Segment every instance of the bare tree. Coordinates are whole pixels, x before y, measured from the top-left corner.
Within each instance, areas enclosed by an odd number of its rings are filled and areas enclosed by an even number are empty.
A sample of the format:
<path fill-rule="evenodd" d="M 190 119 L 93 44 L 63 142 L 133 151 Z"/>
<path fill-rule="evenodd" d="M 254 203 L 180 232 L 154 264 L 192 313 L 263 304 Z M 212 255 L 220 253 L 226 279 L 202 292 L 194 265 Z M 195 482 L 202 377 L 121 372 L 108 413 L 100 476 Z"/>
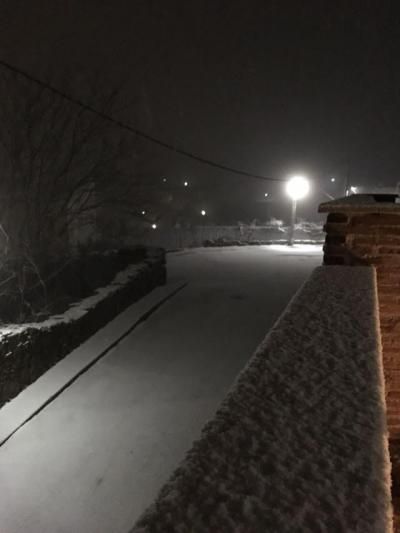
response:
<path fill-rule="evenodd" d="M 140 207 L 151 198 L 152 188 L 133 173 L 132 157 L 135 153 L 133 139 L 102 117 L 68 101 L 52 92 L 12 73 L 0 71 L 0 257 L 4 266 L 0 271 L 0 285 L 14 279 L 22 303 L 26 292 L 33 285 L 42 286 L 44 296 L 46 291 L 43 273 L 48 265 L 69 254 L 69 237 L 71 226 L 77 228 L 94 219 L 101 210 L 124 212 L 140 217 Z M 104 92 L 99 84 L 84 85 L 80 82 L 79 91 L 90 105 L 102 112 L 112 115 L 118 103 L 119 90 Z"/>
<path fill-rule="evenodd" d="M 15 257 L 28 253 L 37 262 L 41 263 L 50 257 L 66 252 L 68 244 L 68 229 L 73 221 L 93 216 L 98 208 L 107 205 L 120 205 L 135 212 L 135 204 L 141 205 L 147 189 L 134 174 L 128 160 L 134 151 L 130 139 L 116 127 L 102 118 L 29 81 L 7 72 L 0 72 L 0 163 L 2 168 L 0 183 L 0 221 L 5 249 Z M 118 90 L 105 94 L 96 86 L 86 90 L 86 97 L 92 106 L 103 112 L 112 114 L 118 98 Z"/>

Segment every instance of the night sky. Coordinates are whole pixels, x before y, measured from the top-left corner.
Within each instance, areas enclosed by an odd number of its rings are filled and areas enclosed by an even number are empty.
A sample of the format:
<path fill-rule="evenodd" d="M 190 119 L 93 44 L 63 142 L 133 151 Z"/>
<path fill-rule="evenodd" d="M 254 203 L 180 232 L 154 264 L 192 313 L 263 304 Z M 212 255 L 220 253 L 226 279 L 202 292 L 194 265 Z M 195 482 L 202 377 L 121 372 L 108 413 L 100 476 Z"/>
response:
<path fill-rule="evenodd" d="M 110 86 L 124 82 L 124 99 L 127 106 L 119 118 L 160 139 L 217 162 L 259 174 L 285 179 L 292 172 L 307 174 L 313 181 L 314 193 L 304 204 L 304 213 L 315 213 L 319 202 L 325 199 L 321 188 L 335 196 L 342 195 L 345 176 L 349 168 L 351 184 L 358 186 L 395 186 L 400 179 L 399 121 L 400 117 L 399 19 L 391 2 L 332 2 L 235 1 L 166 1 L 3 0 L 0 5 L 0 42 L 2 58 L 37 75 L 46 72 L 92 74 L 97 72 Z M 239 177 L 205 166 L 162 149 L 138 143 L 144 171 L 167 175 L 179 181 L 188 175 L 192 183 L 207 187 L 209 210 L 224 197 L 243 207 L 244 197 L 252 205 L 268 191 L 272 200 L 282 198 L 281 185 Z M 260 209 L 268 208 L 275 215 L 273 200 L 269 207 L 260 201 Z M 330 181 L 331 176 L 337 177 L 334 185 Z"/>

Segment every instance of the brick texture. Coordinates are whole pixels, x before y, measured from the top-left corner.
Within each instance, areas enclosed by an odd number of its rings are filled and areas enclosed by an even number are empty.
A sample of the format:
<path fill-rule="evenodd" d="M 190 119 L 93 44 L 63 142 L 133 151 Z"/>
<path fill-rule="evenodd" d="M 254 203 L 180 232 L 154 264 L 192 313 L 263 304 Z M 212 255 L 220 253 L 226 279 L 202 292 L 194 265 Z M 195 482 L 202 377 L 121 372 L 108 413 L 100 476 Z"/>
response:
<path fill-rule="evenodd" d="M 392 490 L 394 513 L 394 532 L 400 533 L 400 207 L 399 214 L 370 213 L 362 215 L 355 213 L 347 213 L 341 218 L 338 213 L 330 214 L 324 227 L 326 234 L 326 243 L 324 247 L 324 263 L 328 265 L 336 264 L 357 265 L 363 262 L 376 266 L 384 372 L 385 379 L 387 414 L 387 421 L 389 433 L 389 444 L 392 466 Z"/>

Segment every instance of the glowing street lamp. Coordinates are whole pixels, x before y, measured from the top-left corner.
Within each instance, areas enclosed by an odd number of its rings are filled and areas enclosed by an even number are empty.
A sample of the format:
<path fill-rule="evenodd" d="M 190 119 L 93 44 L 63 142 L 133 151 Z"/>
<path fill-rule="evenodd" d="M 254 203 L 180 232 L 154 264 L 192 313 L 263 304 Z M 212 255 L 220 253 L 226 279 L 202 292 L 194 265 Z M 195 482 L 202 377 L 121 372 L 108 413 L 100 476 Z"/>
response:
<path fill-rule="evenodd" d="M 184 187 L 188 187 L 189 183 L 188 185 L 188 181 L 185 181 L 184 183 Z"/>
<path fill-rule="evenodd" d="M 202 216 L 206 216 L 206 211 L 205 210 L 201 210 L 201 214 Z"/>
<path fill-rule="evenodd" d="M 294 232 L 294 228 L 296 219 L 296 215 L 297 201 L 303 199 L 308 193 L 310 188 L 309 181 L 305 177 L 301 176 L 293 176 L 287 181 L 286 186 L 286 192 L 292 201 L 291 223 L 289 228 L 288 243 L 289 247 L 293 245 Z"/>
<path fill-rule="evenodd" d="M 141 212 L 142 215 L 145 215 L 146 213 L 145 209 L 144 211 L 143 209 Z"/>
<path fill-rule="evenodd" d="M 157 224 L 153 223 L 151 227 L 152 227 L 153 230 L 157 229 Z"/>

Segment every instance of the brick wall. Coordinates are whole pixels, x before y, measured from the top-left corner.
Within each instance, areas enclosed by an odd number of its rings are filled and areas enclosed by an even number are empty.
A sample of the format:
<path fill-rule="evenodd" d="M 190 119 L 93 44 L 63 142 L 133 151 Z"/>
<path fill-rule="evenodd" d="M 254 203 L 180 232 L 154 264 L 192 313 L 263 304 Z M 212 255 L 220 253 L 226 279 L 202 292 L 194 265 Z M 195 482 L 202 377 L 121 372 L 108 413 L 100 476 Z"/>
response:
<path fill-rule="evenodd" d="M 324 248 L 324 264 L 336 264 L 354 265 L 367 264 L 375 265 L 377 274 L 381 332 L 383 355 L 386 373 L 386 388 L 389 432 L 392 438 L 400 438 L 400 276 L 400 205 L 398 214 L 372 213 L 361 214 L 357 212 L 337 213 L 329 213 L 325 227 L 326 235 L 326 242 Z"/>
<path fill-rule="evenodd" d="M 130 533 L 179 532 L 328 532 L 390 533 L 392 522 L 388 449 L 383 435 L 386 429 L 381 357 L 378 331 L 375 271 L 370 267 L 334 267 L 318 267 L 292 301 L 239 376 L 216 414 L 206 425 L 184 460 Z"/>
<path fill-rule="evenodd" d="M 385 380 L 387 417 L 392 467 L 392 488 L 395 516 L 395 531 L 400 532 L 400 204 L 395 203 L 395 197 L 381 199 L 364 195 L 356 195 L 348 198 L 322 204 L 320 211 L 329 213 L 324 228 L 326 235 L 324 250 L 324 264 L 360 265 L 365 263 L 376 267 L 382 351 Z"/>

